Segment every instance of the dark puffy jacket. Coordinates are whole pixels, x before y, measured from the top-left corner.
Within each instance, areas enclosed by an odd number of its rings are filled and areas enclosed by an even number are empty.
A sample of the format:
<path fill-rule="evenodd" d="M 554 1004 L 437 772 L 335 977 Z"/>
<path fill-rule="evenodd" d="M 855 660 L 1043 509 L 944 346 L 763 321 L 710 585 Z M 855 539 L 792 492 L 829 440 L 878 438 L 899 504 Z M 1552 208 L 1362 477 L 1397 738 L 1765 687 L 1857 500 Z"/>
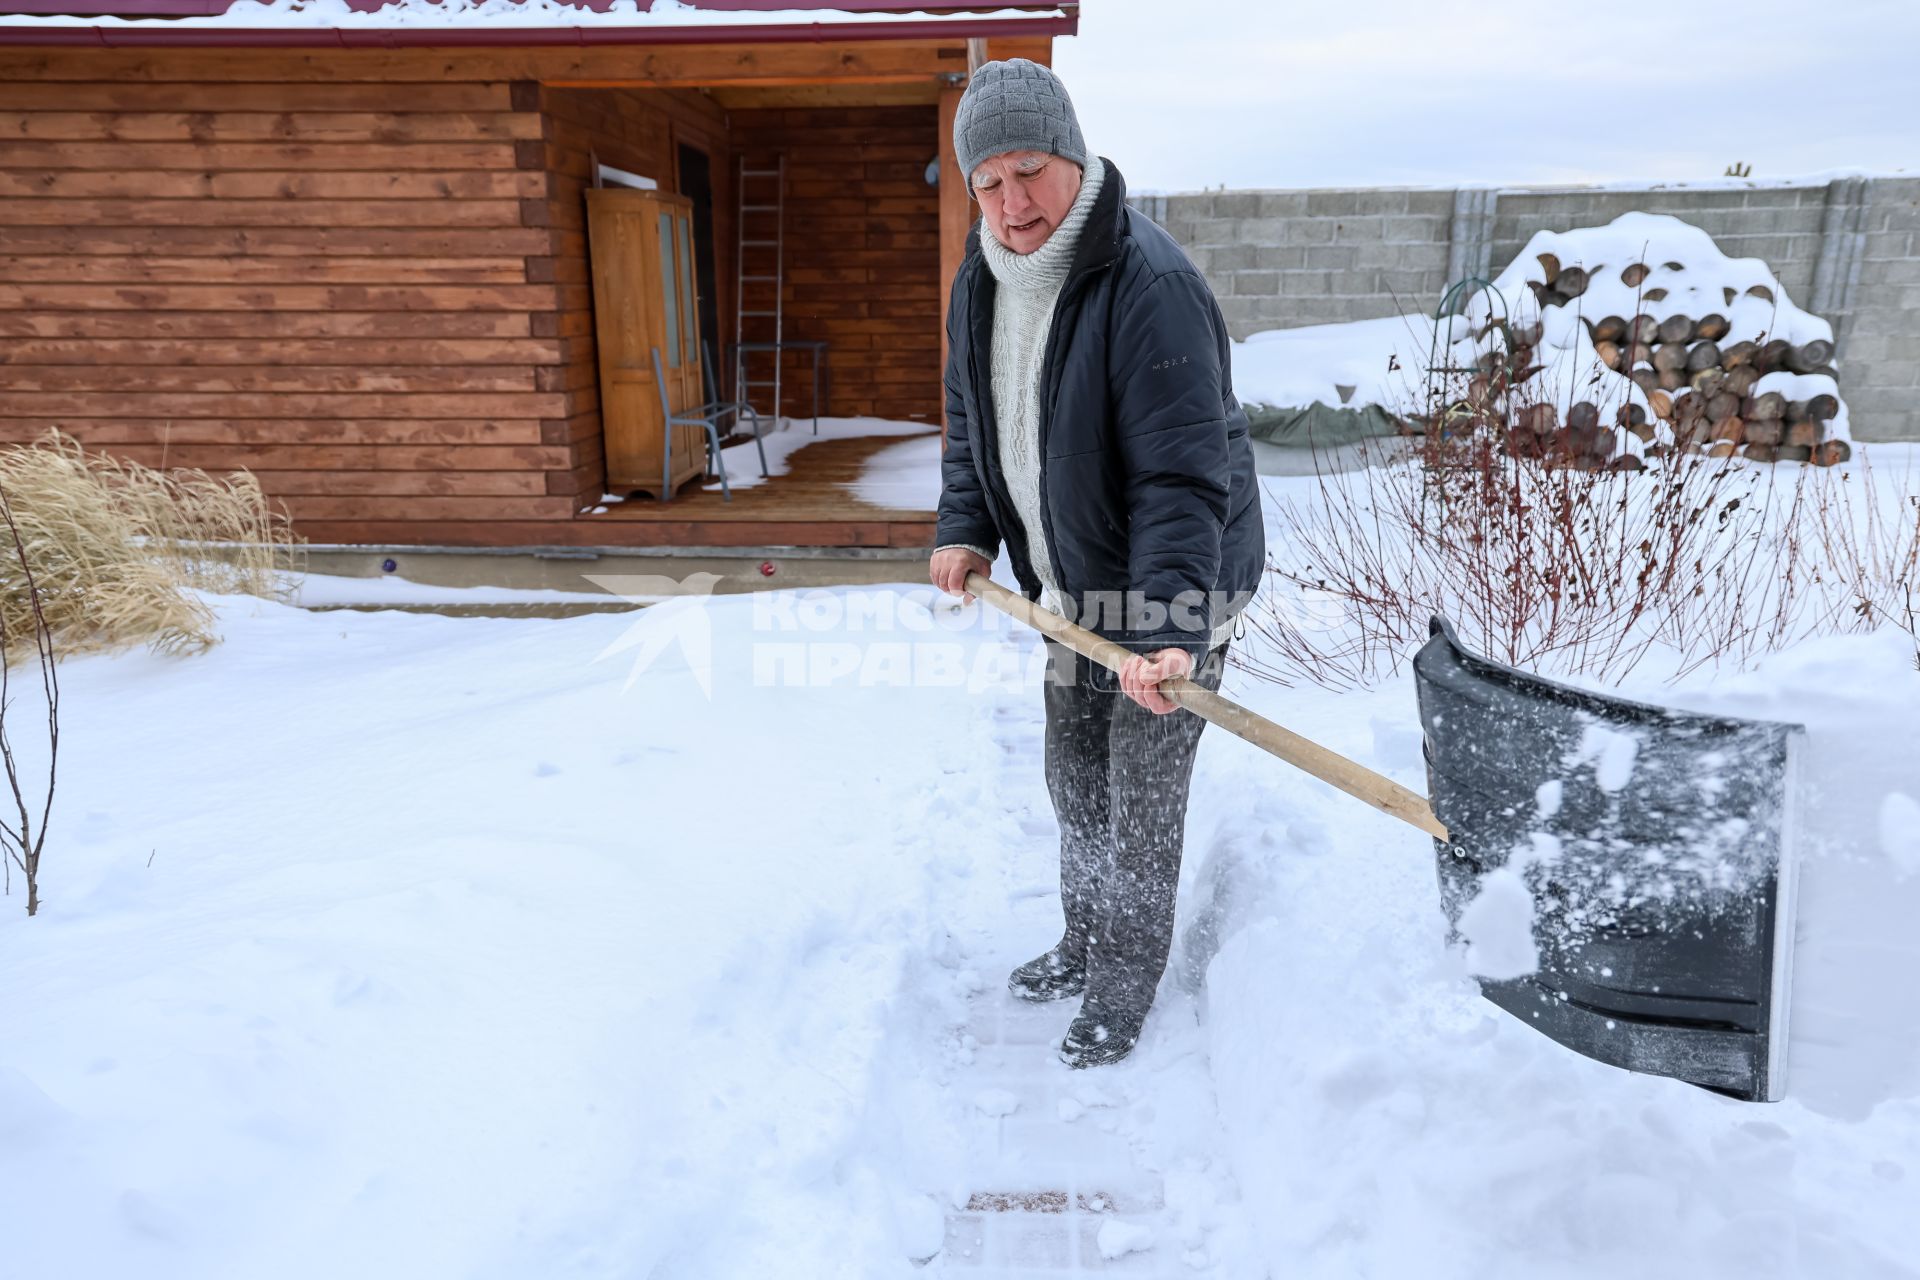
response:
<path fill-rule="evenodd" d="M 1204 279 L 1169 233 L 1125 204 L 1124 181 L 1110 160 L 1055 308 L 1043 360 L 1039 426 L 1042 520 L 1051 552 L 1053 576 L 1081 621 L 1138 653 L 1179 646 L 1200 660 L 1215 618 L 1240 607 L 1258 586 L 1264 563 L 1264 531 L 1246 418 L 1231 388 L 1229 337 L 1219 307 Z M 1041 592 L 1025 536 L 998 464 L 990 370 L 996 282 L 980 250 L 981 223 L 976 222 L 953 285 L 947 323 L 950 353 L 945 373 L 946 439 L 936 545 L 972 545 L 993 553 L 1004 540 L 1020 586 L 1030 599 Z"/>

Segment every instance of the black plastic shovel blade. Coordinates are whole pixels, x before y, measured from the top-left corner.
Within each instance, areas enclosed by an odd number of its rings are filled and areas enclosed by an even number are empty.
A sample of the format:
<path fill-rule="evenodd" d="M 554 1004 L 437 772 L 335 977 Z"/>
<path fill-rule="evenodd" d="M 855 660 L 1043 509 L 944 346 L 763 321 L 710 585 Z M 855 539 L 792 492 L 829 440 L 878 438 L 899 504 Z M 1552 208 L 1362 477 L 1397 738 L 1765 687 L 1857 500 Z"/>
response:
<path fill-rule="evenodd" d="M 1584 692 L 1475 656 L 1461 648 L 1448 622 L 1438 618 L 1415 663 L 1432 805 L 1452 839 L 1436 843 L 1443 906 L 1455 926 L 1492 871 L 1509 867 L 1530 892 L 1538 968 L 1529 976 L 1479 981 L 1487 998 L 1568 1048 L 1627 1070 L 1668 1076 L 1744 1100 L 1773 1102 L 1784 1096 L 1793 913 L 1796 758 L 1804 733 L 1798 725 L 1696 715 Z"/>

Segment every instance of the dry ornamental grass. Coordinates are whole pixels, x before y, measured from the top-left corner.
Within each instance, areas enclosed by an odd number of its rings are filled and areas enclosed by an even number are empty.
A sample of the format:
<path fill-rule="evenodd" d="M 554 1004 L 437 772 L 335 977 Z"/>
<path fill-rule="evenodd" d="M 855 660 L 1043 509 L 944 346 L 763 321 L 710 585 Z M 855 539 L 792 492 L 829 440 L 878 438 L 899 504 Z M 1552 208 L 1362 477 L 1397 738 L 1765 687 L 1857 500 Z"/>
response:
<path fill-rule="evenodd" d="M 214 644 L 213 615 L 196 591 L 283 597 L 299 552 L 285 516 L 271 510 L 254 477 L 243 472 L 217 478 L 195 470 L 161 471 L 87 452 L 72 438 L 51 431 L 36 444 L 0 447 L 0 487 L 14 522 L 56 653 L 108 651 L 144 644 L 164 653 L 193 652 Z M 10 547 L 0 562 L 0 629 L 10 639 L 34 634 L 34 603 L 19 558 Z M 7 651 L 14 661 L 25 657 L 31 647 L 15 645 Z"/>

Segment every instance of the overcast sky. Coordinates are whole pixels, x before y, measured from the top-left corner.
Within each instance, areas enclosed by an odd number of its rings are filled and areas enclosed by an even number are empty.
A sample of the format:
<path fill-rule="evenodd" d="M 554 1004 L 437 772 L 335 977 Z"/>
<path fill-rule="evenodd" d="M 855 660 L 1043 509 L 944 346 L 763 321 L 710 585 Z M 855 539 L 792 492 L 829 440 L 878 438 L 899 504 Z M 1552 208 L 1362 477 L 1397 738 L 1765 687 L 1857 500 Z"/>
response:
<path fill-rule="evenodd" d="M 1739 3 L 1464 0 L 1083 0 L 1079 35 L 1055 41 L 1055 64 L 1075 101 L 1090 148 L 1115 160 L 1133 190 L 1354 185 L 1717 179 L 1734 162 L 1748 162 L 1756 178 L 1783 178 L 1849 168 L 1920 173 L 1920 0 L 1743 0 Z"/>

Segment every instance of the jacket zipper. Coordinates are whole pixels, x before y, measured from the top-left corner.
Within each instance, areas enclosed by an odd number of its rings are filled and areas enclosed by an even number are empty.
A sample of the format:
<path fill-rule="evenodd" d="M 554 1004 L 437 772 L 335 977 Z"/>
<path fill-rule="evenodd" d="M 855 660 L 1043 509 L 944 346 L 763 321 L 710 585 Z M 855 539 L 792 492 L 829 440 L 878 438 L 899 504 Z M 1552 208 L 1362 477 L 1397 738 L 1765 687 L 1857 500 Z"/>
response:
<path fill-rule="evenodd" d="M 1014 559 L 1016 567 L 1023 558 L 1032 573 L 1032 553 L 1013 510 L 1010 494 L 1003 504 L 995 487 L 993 476 L 999 472 L 999 449 L 990 382 L 983 388 L 978 375 L 980 343 L 978 330 L 973 321 L 974 306 L 968 307 L 968 377 L 978 412 L 974 415 L 982 427 L 976 442 L 975 457 L 976 475 L 989 502 L 998 509 L 996 519 L 1011 550 L 1017 548 L 1019 554 Z M 976 297 L 988 272 L 982 260 L 974 268 L 974 278 L 969 281 L 969 294 Z"/>
<path fill-rule="evenodd" d="M 1057 350 L 1062 340 L 1060 320 L 1069 303 L 1075 300 L 1093 276 L 1111 266 L 1110 259 L 1091 266 L 1068 282 L 1057 300 L 1049 325 L 1047 347 L 1043 357 L 1037 445 L 1039 455 L 1038 476 L 1042 529 L 1054 581 L 1060 584 L 1063 594 L 1068 590 L 1057 553 L 1058 542 L 1053 530 L 1047 494 L 1048 437 L 1050 433 L 1054 391 L 1052 374 Z"/>

